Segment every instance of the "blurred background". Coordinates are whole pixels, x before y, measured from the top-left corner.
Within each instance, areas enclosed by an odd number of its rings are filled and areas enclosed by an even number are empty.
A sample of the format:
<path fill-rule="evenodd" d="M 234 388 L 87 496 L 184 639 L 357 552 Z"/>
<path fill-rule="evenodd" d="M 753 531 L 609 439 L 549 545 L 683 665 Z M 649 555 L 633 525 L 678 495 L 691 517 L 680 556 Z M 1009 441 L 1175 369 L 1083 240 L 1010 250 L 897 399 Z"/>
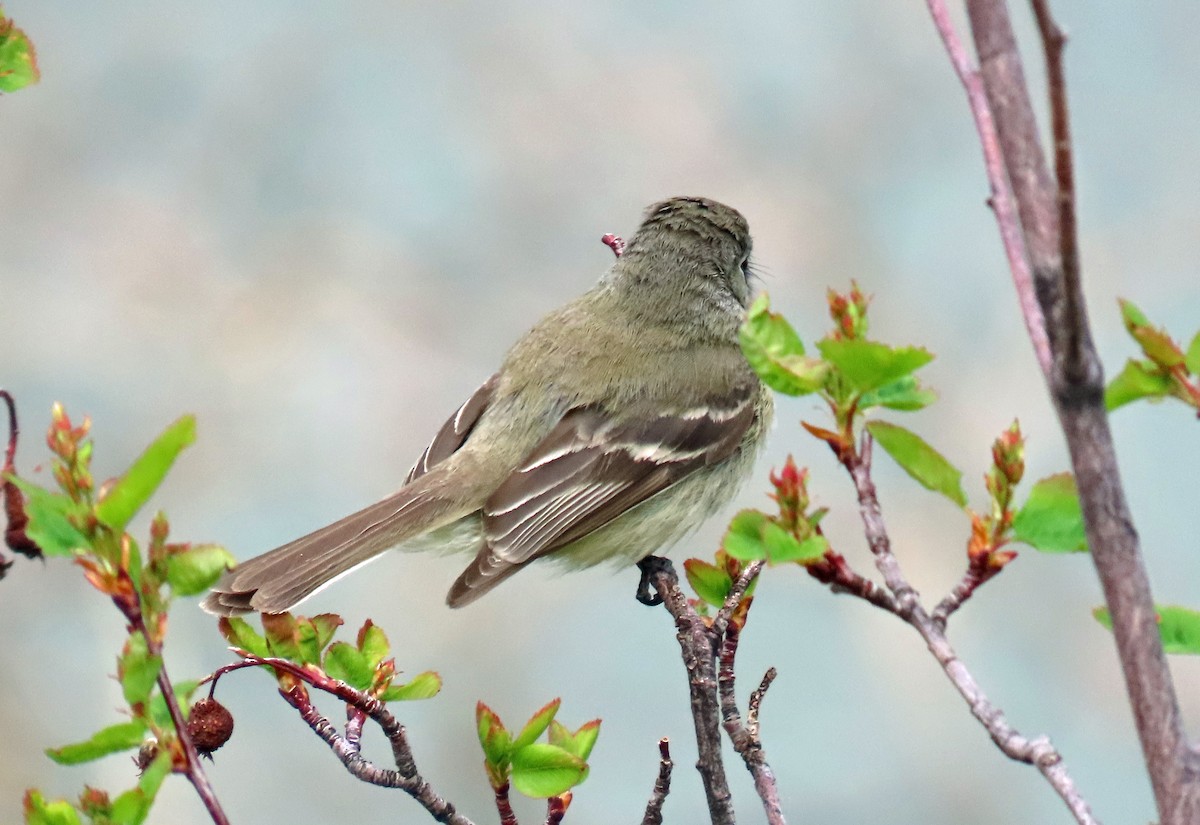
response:
<path fill-rule="evenodd" d="M 9 2 L 6 9 L 38 44 L 43 83 L 0 100 L 0 382 L 17 396 L 25 432 L 19 469 L 37 480 L 51 402 L 94 420 L 97 478 L 118 474 L 165 425 L 186 411 L 198 415 L 200 436 L 152 503 L 168 511 L 176 539 L 220 541 L 245 559 L 390 493 L 446 416 L 495 368 L 505 348 L 544 312 L 587 289 L 612 261 L 599 236 L 632 233 L 646 204 L 673 194 L 703 194 L 733 204 L 749 218 L 766 290 L 809 342 L 825 334 L 824 289 L 857 280 L 873 296 L 873 337 L 929 346 L 939 357 L 923 374 L 943 395 L 931 411 L 901 417 L 962 467 L 973 503 L 981 507 L 990 440 L 1016 416 L 1027 434 L 1030 479 L 1067 467 L 1065 451 L 1015 306 L 966 104 L 922 4 L 898 2 L 441 2 Z M 528 570 L 468 610 L 448 611 L 442 597 L 464 560 L 390 555 L 305 604 L 305 612 L 338 611 L 354 629 L 368 615 L 389 632 L 402 670 L 440 670 L 446 687 L 436 700 L 400 707 L 426 778 L 477 822 L 494 818 L 473 728 L 473 703 L 483 697 L 513 726 L 555 695 L 570 726 L 603 716 L 602 734 L 567 820 L 575 825 L 638 821 L 656 773 L 658 737 L 671 736 L 678 767 L 665 815 L 672 824 L 704 820 L 684 676 L 668 615 L 633 601 L 637 572 Z M 920 823 L 1069 822 L 1065 808 L 1036 772 L 999 754 L 910 629 L 858 601 L 830 595 L 797 569 L 776 569 L 763 581 L 739 655 L 742 700 L 770 664 L 781 673 L 763 708 L 764 743 L 794 821 Z M 1200 4 L 1061 0 L 1053 6 L 1070 35 L 1068 69 L 1077 148 L 1085 277 L 1094 328 L 1110 376 L 1132 352 L 1114 303 L 1125 295 L 1181 338 L 1199 326 L 1200 70 Z M 1026 553 L 953 620 L 951 635 L 965 661 L 1020 732 L 1051 735 L 1097 814 L 1107 822 L 1145 822 L 1155 815 L 1110 637 L 1089 616 L 1101 595 L 1089 560 Z M 87 783 L 118 791 L 134 781 L 125 756 L 74 769 L 55 766 L 40 753 L 120 719 L 114 659 L 123 638 L 120 616 L 67 564 L 20 561 L 0 587 L 0 821 L 17 821 L 24 787 L 72 797 Z M 238 730 L 209 771 L 233 822 L 429 821 L 405 795 L 358 784 L 282 702 L 265 674 L 244 671 L 221 685 Z M 1114 415 L 1122 468 L 1160 601 L 1200 605 L 1200 508 L 1194 506 L 1200 435 L 1184 407 L 1137 405 Z M 932 603 L 958 579 L 965 561 L 966 519 L 881 459 L 877 475 L 892 536 L 907 573 Z M 871 571 L 847 479 L 796 422 L 821 415 L 813 400 L 783 400 L 766 455 L 738 505 L 766 507 L 767 471 L 793 452 L 810 467 L 832 540 L 862 571 Z M 186 603 L 174 610 L 166 660 L 176 679 L 205 674 L 230 659 L 210 617 Z M 168 781 L 152 821 L 188 824 L 208 821 L 187 783 Z M 1200 667 L 1173 662 L 1192 731 L 1200 717 Z M 749 780 L 731 752 L 727 764 L 743 821 L 762 816 Z M 1041 59 L 1023 3 L 1012 4 L 1040 104 Z M 674 554 L 711 555 L 730 507 Z M 518 813 L 540 822 L 542 805 L 519 799 Z M 372 739 L 366 753 L 385 764 L 388 752 Z"/>

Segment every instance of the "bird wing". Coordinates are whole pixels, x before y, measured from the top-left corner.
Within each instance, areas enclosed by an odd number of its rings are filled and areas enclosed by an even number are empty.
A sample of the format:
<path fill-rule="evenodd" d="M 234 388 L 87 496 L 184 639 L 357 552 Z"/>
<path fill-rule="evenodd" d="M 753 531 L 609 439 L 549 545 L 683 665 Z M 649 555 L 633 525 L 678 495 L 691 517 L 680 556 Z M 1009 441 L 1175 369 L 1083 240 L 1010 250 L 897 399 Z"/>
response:
<path fill-rule="evenodd" d="M 431 467 L 444 460 L 461 448 L 493 398 L 500 375 L 494 374 L 477 389 L 471 395 L 442 426 L 407 475 L 406 484 L 410 483 L 429 471 Z"/>
<path fill-rule="evenodd" d="M 735 451 L 756 416 L 752 394 L 739 393 L 692 408 L 641 418 L 615 418 L 593 405 L 572 409 L 519 467 L 490 495 L 483 508 L 485 545 L 470 568 L 457 580 L 447 600 L 454 606 L 473 600 L 529 561 L 586 536 L 700 468 L 723 461 Z"/>

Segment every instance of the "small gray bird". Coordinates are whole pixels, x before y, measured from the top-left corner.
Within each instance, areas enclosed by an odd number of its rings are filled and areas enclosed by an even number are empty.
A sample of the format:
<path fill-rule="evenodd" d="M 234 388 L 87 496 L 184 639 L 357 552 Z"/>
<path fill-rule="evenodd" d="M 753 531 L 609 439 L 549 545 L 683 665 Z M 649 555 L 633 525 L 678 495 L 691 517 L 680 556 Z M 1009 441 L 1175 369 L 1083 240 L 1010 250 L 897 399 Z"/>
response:
<path fill-rule="evenodd" d="M 773 413 L 771 395 L 745 361 L 737 337 L 751 294 L 748 263 L 752 245 L 747 223 L 736 210 L 703 197 L 676 197 L 651 206 L 622 254 L 591 291 L 546 316 L 510 349 L 499 371 L 482 384 L 440 429 L 396 493 L 356 513 L 242 564 L 225 574 L 202 604 L 217 615 L 285 612 L 332 581 L 390 549 L 470 552 L 475 558 L 449 589 L 447 603 L 454 608 L 470 603 L 537 558 L 551 556 L 572 567 L 635 562 L 680 539 L 730 500 L 751 468 Z"/>

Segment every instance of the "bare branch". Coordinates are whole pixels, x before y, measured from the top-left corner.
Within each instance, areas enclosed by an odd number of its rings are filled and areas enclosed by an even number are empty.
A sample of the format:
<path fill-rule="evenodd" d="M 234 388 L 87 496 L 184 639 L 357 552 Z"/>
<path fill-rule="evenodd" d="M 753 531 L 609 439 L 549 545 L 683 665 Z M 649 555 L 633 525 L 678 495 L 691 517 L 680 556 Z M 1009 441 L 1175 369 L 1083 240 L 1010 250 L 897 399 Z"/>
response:
<path fill-rule="evenodd" d="M 1026 252 L 1027 237 L 1023 236 L 1010 192 L 995 121 L 978 71 L 972 67 L 965 48 L 953 28 L 944 0 L 927 0 L 927 5 L 957 75 L 965 90 L 981 144 L 991 192 L 988 201 L 995 215 L 1027 331 L 1043 374 L 1048 377 L 1051 365 L 1050 348 L 1043 316 Z"/>
<path fill-rule="evenodd" d="M 474 825 L 469 819 L 458 813 L 453 805 L 435 793 L 430 785 L 418 772 L 405 729 L 378 699 L 345 683 L 314 672 L 285 659 L 247 655 L 240 661 L 219 668 L 200 683 L 209 682 L 211 698 L 221 677 L 237 670 L 264 665 L 278 672 L 287 673 L 299 681 L 338 698 L 349 706 L 347 728 L 348 736 L 343 737 L 331 723 L 316 710 L 302 685 L 297 684 L 290 690 L 280 690 L 281 696 L 298 711 L 304 720 L 331 749 L 351 774 L 362 781 L 381 786 L 403 790 L 424 807 L 434 820 L 449 825 Z M 360 756 L 358 738 L 361 734 L 360 715 L 370 718 L 378 724 L 391 745 L 396 770 L 385 769 Z"/>
<path fill-rule="evenodd" d="M 642 825 L 663 825 L 662 808 L 666 798 L 669 793 L 673 764 L 670 754 L 668 738 L 664 737 L 658 743 L 660 756 L 659 769 L 658 775 L 642 821 Z"/>
<path fill-rule="evenodd" d="M 678 640 L 687 672 L 698 751 L 697 769 L 701 775 L 713 825 L 733 825 L 735 817 L 721 755 L 720 710 L 717 695 L 717 680 L 714 662 L 715 654 L 712 635 L 702 619 L 689 604 L 679 585 L 679 580 L 672 564 L 666 559 L 652 556 L 641 560 L 638 564 L 675 621 Z"/>
<path fill-rule="evenodd" d="M 1049 77 L 1057 187 L 1048 170 L 1005 0 L 967 0 L 967 10 L 981 68 L 973 75 L 941 0 L 926 0 L 958 73 L 963 78 L 984 149 L 986 169 L 994 190 L 1006 170 L 1020 221 L 1028 262 L 1008 258 L 1015 277 L 1032 269 L 1036 295 L 1046 326 L 1044 335 L 1031 325 L 1024 297 L 1021 305 L 1036 349 L 1044 338 L 1050 340 L 1050 370 L 1043 368 L 1067 441 L 1083 509 L 1089 547 L 1111 611 L 1115 641 L 1160 817 L 1164 825 L 1179 825 L 1200 821 L 1200 760 L 1185 738 L 1174 687 L 1160 641 L 1149 581 L 1123 490 L 1103 402 L 1103 373 L 1091 337 L 1081 286 L 1069 124 L 1062 57 L 1064 40 L 1044 0 L 1034 0 L 1033 7 L 1043 41 Z M 1000 222 L 1007 250 L 1011 231 L 1007 217 Z M 986 97 L 982 104 L 976 86 L 981 80 Z M 979 78 L 969 84 L 964 76 Z"/>
<path fill-rule="evenodd" d="M 768 825 L 786 825 L 778 792 L 777 780 L 767 761 L 758 732 L 758 710 L 764 695 L 775 675 L 774 669 L 769 670 L 751 701 L 751 709 L 748 713 L 752 725 L 743 725 L 738 708 L 735 693 L 735 671 L 734 666 L 740 631 L 736 625 L 730 624 L 727 629 L 721 648 L 719 660 L 718 683 L 723 721 L 723 725 L 736 751 L 742 758 L 754 781 L 756 790 L 762 802 Z"/>
<path fill-rule="evenodd" d="M 921 635 L 932 655 L 1001 751 L 1012 759 L 1034 765 L 1064 801 L 1079 825 L 1098 825 L 1088 805 L 1079 793 L 1066 769 L 1061 756 L 1046 737 L 1028 739 L 1020 735 L 1007 721 L 1002 711 L 990 701 L 965 665 L 960 660 L 945 634 L 944 628 L 927 613 L 916 592 L 907 581 L 893 552 L 870 471 L 870 437 L 864 435 L 862 451 L 845 454 L 843 462 L 854 483 L 867 539 L 877 565 L 902 608 L 897 613 Z"/>
<path fill-rule="evenodd" d="M 762 559 L 749 563 L 733 584 L 721 608 L 715 616 L 711 625 L 710 632 L 715 639 L 720 639 L 724 636 L 731 617 L 741 602 L 746 591 L 761 571 L 765 564 Z"/>

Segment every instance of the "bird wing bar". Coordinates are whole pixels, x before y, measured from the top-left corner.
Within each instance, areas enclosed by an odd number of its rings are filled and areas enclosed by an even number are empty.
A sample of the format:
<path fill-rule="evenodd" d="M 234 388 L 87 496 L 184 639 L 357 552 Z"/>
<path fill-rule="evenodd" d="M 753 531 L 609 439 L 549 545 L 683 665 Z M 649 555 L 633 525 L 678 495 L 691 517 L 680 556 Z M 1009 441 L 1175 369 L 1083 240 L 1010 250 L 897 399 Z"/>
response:
<path fill-rule="evenodd" d="M 593 406 L 571 410 L 519 468 L 502 483 L 483 506 L 485 539 L 493 556 L 515 566 L 586 536 L 701 467 L 722 461 L 735 451 L 755 417 L 751 398 L 741 395 L 700 407 L 646 419 L 614 421 Z"/>

